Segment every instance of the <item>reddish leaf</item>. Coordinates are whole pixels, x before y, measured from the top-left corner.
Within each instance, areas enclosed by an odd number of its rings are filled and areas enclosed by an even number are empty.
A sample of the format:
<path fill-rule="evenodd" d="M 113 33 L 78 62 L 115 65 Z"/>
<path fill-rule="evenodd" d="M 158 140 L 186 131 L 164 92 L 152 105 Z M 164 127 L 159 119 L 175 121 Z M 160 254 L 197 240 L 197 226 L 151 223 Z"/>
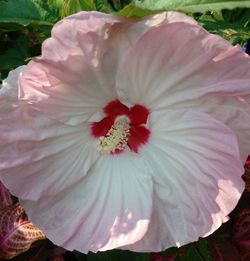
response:
<path fill-rule="evenodd" d="M 240 251 L 242 258 L 242 260 L 250 260 L 250 208 L 246 209 L 243 209 L 237 217 L 234 227 L 233 234 L 233 241 Z"/>
<path fill-rule="evenodd" d="M 41 239 L 45 239 L 45 236 L 42 231 L 37 228 L 31 223 L 27 219 L 27 217 L 22 207 L 18 203 L 10 206 L 0 210 L 0 258 L 8 259 L 12 258 L 29 249 L 32 243 L 36 241 Z"/>
<path fill-rule="evenodd" d="M 246 191 L 250 192 L 250 156 L 249 156 L 246 162 L 245 167 L 245 174 L 244 172 L 243 178 L 246 184 Z"/>
<path fill-rule="evenodd" d="M 250 165 L 250 155 L 249 155 L 246 161 L 246 165 Z"/>
<path fill-rule="evenodd" d="M 175 253 L 169 256 L 165 257 L 164 261 L 173 261 L 178 257 L 183 257 L 186 255 L 183 253 Z"/>
<path fill-rule="evenodd" d="M 181 252 L 180 253 L 178 249 L 176 252 L 170 254 L 164 255 L 163 255 L 160 253 L 151 253 L 150 257 L 150 261 L 174 261 L 177 257 L 181 257 L 185 256 L 185 254 Z"/>
<path fill-rule="evenodd" d="M 11 194 L 10 193 L 0 181 L 0 210 L 12 204 Z"/>
<path fill-rule="evenodd" d="M 32 244 L 32 245 L 29 250 L 23 253 L 17 257 L 17 261 L 21 260 L 34 261 L 43 260 L 47 260 L 47 253 L 46 248 L 47 242 L 44 240 L 41 245 L 41 242 L 37 243 L 39 244 Z"/>
<path fill-rule="evenodd" d="M 49 254 L 50 259 L 48 260 L 53 261 L 64 261 L 64 257 L 63 256 L 67 251 L 67 250 L 61 247 L 59 247 L 54 245 L 49 249 L 48 248 L 47 252 L 51 252 Z"/>
<path fill-rule="evenodd" d="M 228 240 L 224 238 L 220 237 L 221 238 L 211 238 L 210 242 L 210 246 L 212 259 L 214 261 L 240 261 L 241 259 L 238 251 L 236 247 Z"/>
<path fill-rule="evenodd" d="M 152 253 L 151 252 L 149 261 L 164 261 L 164 257 L 159 253 Z"/>
<path fill-rule="evenodd" d="M 55 257 L 49 260 L 52 261 L 65 261 L 64 257 L 62 256 L 59 256 Z"/>

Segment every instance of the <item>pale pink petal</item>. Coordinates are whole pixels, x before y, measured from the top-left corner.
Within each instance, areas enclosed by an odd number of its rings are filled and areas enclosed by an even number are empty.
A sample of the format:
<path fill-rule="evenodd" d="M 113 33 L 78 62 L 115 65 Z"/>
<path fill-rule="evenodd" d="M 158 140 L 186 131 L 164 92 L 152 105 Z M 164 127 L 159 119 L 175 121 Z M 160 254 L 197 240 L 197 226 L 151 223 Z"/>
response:
<path fill-rule="evenodd" d="M 35 108 L 59 120 L 72 125 L 76 125 L 87 120 L 97 111 L 101 111 L 105 104 L 109 101 L 115 98 L 115 93 L 114 82 L 111 68 L 115 67 L 116 57 L 109 52 L 110 44 L 110 40 L 114 24 L 119 23 L 120 20 L 114 16 L 96 12 L 81 12 L 62 20 L 55 25 L 52 31 L 52 37 L 45 41 L 42 46 L 42 56 L 32 61 L 28 64 L 25 72 L 20 79 L 20 90 L 19 97 L 33 104 Z"/>
<path fill-rule="evenodd" d="M 118 59 L 117 65 L 111 68 L 114 78 L 115 83 L 115 76 L 119 65 L 126 56 L 128 52 L 135 44 L 141 36 L 154 27 L 164 24 L 178 22 L 184 22 L 192 24 L 197 24 L 197 22 L 189 16 L 179 12 L 170 11 L 168 12 L 164 12 L 156 14 L 142 18 L 121 19 L 122 23 L 115 25 L 112 29 L 112 44 L 110 47 L 110 51 L 113 57 L 115 52 Z"/>
<path fill-rule="evenodd" d="M 233 209 L 237 203 L 244 188 L 244 183 L 241 177 L 244 171 L 239 154 L 237 139 L 230 129 L 207 114 L 180 110 L 170 111 L 158 112 L 150 114 L 151 138 L 149 143 L 141 150 L 141 154 L 151 171 L 154 181 L 154 198 L 153 213 L 147 234 L 140 242 L 124 248 L 134 251 L 160 251 L 172 246 L 180 246 L 197 240 L 212 233 L 224 222 L 228 220 L 227 216 Z"/>
<path fill-rule="evenodd" d="M 229 96 L 249 94 L 250 63 L 250 59 L 247 55 L 243 53 L 239 47 L 233 47 L 226 41 L 220 37 L 210 34 L 201 27 L 185 23 L 178 22 L 162 25 L 152 29 L 143 35 L 129 53 L 124 62 L 121 66 L 117 76 L 117 87 L 122 98 L 127 99 L 132 103 L 137 103 L 141 102 L 152 109 L 162 109 L 160 108 L 183 106 L 189 102 L 198 103 L 197 99 L 205 95 L 220 95 Z"/>
<path fill-rule="evenodd" d="M 21 73 L 25 70 L 26 66 L 20 66 L 14 70 L 10 71 L 7 78 L 3 80 L 2 85 L 2 86 L 0 89 L 0 109 L 4 106 L 3 104 L 5 103 L 9 105 L 10 102 L 12 101 L 16 102 L 18 97 L 18 78 Z"/>
<path fill-rule="evenodd" d="M 105 104 L 116 97 L 115 82 L 115 75 L 121 61 L 126 55 L 131 46 L 137 41 L 140 36 L 151 28 L 160 24 L 183 20 L 191 23 L 195 23 L 193 19 L 188 17 L 183 14 L 175 12 L 167 12 L 148 17 L 143 20 L 131 19 L 126 20 L 120 17 L 96 12 L 81 12 L 64 19 L 56 24 L 52 31 L 52 37 L 44 42 L 42 46 L 42 56 L 32 61 L 28 64 L 27 69 L 20 81 L 20 88 L 19 97 L 32 103 L 36 109 L 42 111 L 59 120 L 72 125 L 76 125 L 90 119 L 93 114 L 97 111 L 101 111 Z"/>
<path fill-rule="evenodd" d="M 57 121 L 49 119 L 43 114 L 33 109 L 31 105 L 20 103 L 17 99 L 17 86 L 16 82 L 18 75 L 22 70 L 18 69 L 11 73 L 5 82 L 0 94 L 0 107 L 1 111 L 0 120 L 0 179 L 10 190 L 13 194 L 23 199 L 30 199 L 35 200 L 43 196 L 54 195 L 75 183 L 84 176 L 98 157 L 95 141 L 91 137 L 89 130 L 89 125 L 84 125 L 75 127 L 65 125 Z"/>
<path fill-rule="evenodd" d="M 67 190 L 52 197 L 44 198 L 37 202 L 31 201 L 23 201 L 21 202 L 28 214 L 29 219 L 33 222 L 45 232 L 46 236 L 56 244 L 70 250 L 75 249 L 84 253 L 102 251 L 133 243 L 141 239 L 147 231 L 152 209 L 152 181 L 150 176 L 145 174 L 146 170 L 144 163 L 136 154 L 127 153 L 117 156 L 103 155 L 80 182 L 71 187 Z"/>
<path fill-rule="evenodd" d="M 26 107 L 17 109 L 13 112 L 4 111 L 5 117 L 0 120 L 0 144 L 1 148 L 0 155 L 0 178 L 13 194 L 21 198 L 35 200 L 46 195 L 54 195 L 75 183 L 84 176 L 95 161 L 98 156 L 96 149 L 96 145 L 89 132 L 89 126 L 69 127 L 50 119 L 40 113 Z"/>
<path fill-rule="evenodd" d="M 122 101 L 132 103 L 141 103 L 153 110 L 166 109 L 191 108 L 208 113 L 227 124 L 237 133 L 238 137 L 242 142 L 240 145 L 242 161 L 246 160 L 247 150 L 249 154 L 249 145 L 244 145 L 245 141 L 250 140 L 250 124 L 246 125 L 249 120 L 250 105 L 243 101 L 246 95 L 250 95 L 250 90 L 249 86 L 250 78 L 250 58 L 242 52 L 241 48 L 237 46 L 233 47 L 226 41 L 220 37 L 210 34 L 200 27 L 196 25 L 178 22 L 165 25 L 161 25 L 144 34 L 129 53 L 125 61 L 122 63 L 117 76 L 117 88 Z M 244 124 L 244 131 L 241 130 Z"/>
<path fill-rule="evenodd" d="M 5 82 L 5 88 L 0 91 L 0 146 L 5 149 L 0 150 L 0 178 L 12 193 L 20 197 L 32 221 L 42 229 L 53 242 L 71 250 L 75 249 L 83 252 L 123 248 L 138 251 L 159 251 L 171 246 L 184 244 L 211 233 L 227 220 L 227 215 L 236 205 L 244 186 L 240 177 L 243 172 L 242 161 L 249 151 L 249 96 L 250 63 L 248 57 L 219 37 L 208 34 L 191 19 L 174 12 L 160 14 L 140 20 L 134 19 L 129 20 L 95 12 L 86 13 L 82 12 L 65 19 L 54 27 L 51 38 L 44 43 L 41 57 L 30 62 L 20 78 L 19 93 L 20 102 L 16 98 L 17 74 Z M 143 104 L 152 112 L 147 126 L 152 132 L 148 143 L 136 155 L 127 151 L 120 155 L 98 155 L 95 141 L 90 134 L 90 122 L 99 115 L 107 103 L 117 98 L 117 91 L 125 105 Z M 199 112 L 182 110 L 191 108 Z"/>
<path fill-rule="evenodd" d="M 164 12 L 143 18 L 137 19 L 136 18 L 132 19 L 131 20 L 130 26 L 127 26 L 127 29 L 123 35 L 125 35 L 124 39 L 125 38 L 129 39 L 130 45 L 131 48 L 133 46 L 130 44 L 135 44 L 138 39 L 145 33 L 154 27 L 164 24 L 179 22 L 184 22 L 192 24 L 197 24 L 197 21 L 183 13 L 172 11 L 168 11 L 170 12 Z"/>
<path fill-rule="evenodd" d="M 208 113 L 217 119 L 223 122 L 227 125 L 234 131 L 237 136 L 239 145 L 242 162 L 244 164 L 250 152 L 250 95 L 233 97 L 205 97 L 201 99 L 201 104 L 199 104 L 199 109 Z"/>

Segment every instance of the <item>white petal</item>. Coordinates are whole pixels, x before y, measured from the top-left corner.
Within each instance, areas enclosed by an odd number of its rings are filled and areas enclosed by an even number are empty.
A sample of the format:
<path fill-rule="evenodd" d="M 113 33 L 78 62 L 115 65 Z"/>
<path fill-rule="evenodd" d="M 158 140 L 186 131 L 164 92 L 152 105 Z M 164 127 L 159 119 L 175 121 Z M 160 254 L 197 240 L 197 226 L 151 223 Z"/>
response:
<path fill-rule="evenodd" d="M 144 174 L 146 170 L 143 161 L 135 155 L 128 153 L 116 156 L 103 155 L 84 178 L 78 183 L 54 197 L 45 198 L 37 202 L 29 201 L 23 201 L 22 204 L 25 208 L 31 221 L 43 230 L 48 238 L 58 245 L 70 250 L 75 249 L 84 253 L 90 251 L 94 252 L 107 250 L 136 242 L 142 238 L 146 232 L 151 214 L 152 202 L 152 182 L 150 177 Z"/>
<path fill-rule="evenodd" d="M 134 251 L 160 251 L 172 246 L 180 246 L 198 240 L 198 237 L 203 237 L 209 235 L 228 219 L 228 215 L 236 205 L 244 188 L 244 183 L 241 178 L 244 171 L 239 155 L 237 139 L 229 128 L 205 114 L 188 111 L 167 111 L 160 113 L 153 113 L 150 117 L 150 123 L 152 134 L 149 143 L 140 152 L 150 167 L 154 180 L 154 206 L 153 213 L 147 234 L 140 242 L 124 248 Z"/>

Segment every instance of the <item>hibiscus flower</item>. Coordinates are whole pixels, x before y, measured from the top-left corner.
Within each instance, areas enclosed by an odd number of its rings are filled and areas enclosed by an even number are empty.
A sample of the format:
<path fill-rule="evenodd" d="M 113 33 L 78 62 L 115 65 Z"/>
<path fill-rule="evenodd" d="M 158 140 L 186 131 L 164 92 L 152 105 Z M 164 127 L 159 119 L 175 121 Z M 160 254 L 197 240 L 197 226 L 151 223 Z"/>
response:
<path fill-rule="evenodd" d="M 54 26 L 51 37 L 42 44 L 42 55 L 23 67 L 11 72 L 3 84 L 0 97 L 0 180 L 19 198 L 31 221 L 45 232 L 46 236 L 56 244 L 70 250 L 75 249 L 84 253 L 119 248 L 135 251 L 160 251 L 169 247 L 183 245 L 210 234 L 228 219 L 228 215 L 236 205 L 244 188 L 241 176 L 244 172 L 243 165 L 250 148 L 250 59 L 238 46 L 234 47 L 220 37 L 210 34 L 184 14 L 173 12 L 162 13 L 142 19 L 127 19 L 96 12 L 82 12 L 64 19 Z"/>

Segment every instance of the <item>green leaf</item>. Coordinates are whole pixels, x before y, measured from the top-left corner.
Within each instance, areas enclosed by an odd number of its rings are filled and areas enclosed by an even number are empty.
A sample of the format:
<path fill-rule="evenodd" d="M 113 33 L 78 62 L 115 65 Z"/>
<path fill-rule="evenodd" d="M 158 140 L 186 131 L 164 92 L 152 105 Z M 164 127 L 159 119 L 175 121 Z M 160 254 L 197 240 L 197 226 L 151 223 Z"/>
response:
<path fill-rule="evenodd" d="M 75 250 L 76 251 L 73 251 L 74 256 L 73 254 L 74 260 L 79 261 L 88 261 L 87 256 L 87 255 L 82 253 Z"/>
<path fill-rule="evenodd" d="M 115 9 L 116 10 L 120 10 L 122 6 L 121 0 L 111 0 L 112 3 Z"/>
<path fill-rule="evenodd" d="M 240 22 L 243 27 L 245 27 L 249 25 L 250 23 L 250 9 L 247 10 L 246 8 L 246 12 L 241 16 Z M 250 29 L 249 30 L 250 32 Z"/>
<path fill-rule="evenodd" d="M 9 23 L 19 24 L 23 26 L 27 26 L 31 24 L 43 25 L 52 26 L 54 22 L 58 19 L 46 3 L 42 0 L 9 0 L 6 2 L 0 2 L 0 23 L 4 24 Z"/>
<path fill-rule="evenodd" d="M 83 9 L 81 6 L 81 10 L 85 10 L 88 11 L 92 10 L 96 10 L 100 12 L 109 13 L 113 13 L 114 11 L 111 6 L 108 2 L 108 0 L 91 0 L 91 2 L 87 0 L 87 1 L 81 0 L 86 3 L 89 2 L 88 6 L 83 7 Z M 52 1 L 57 1 L 55 0 L 49 0 Z M 66 1 L 68 0 L 63 0 Z"/>
<path fill-rule="evenodd" d="M 130 4 L 126 6 L 123 9 L 116 13 L 118 15 L 123 16 L 128 18 L 131 17 L 143 17 L 154 14 L 157 12 L 155 11 L 149 10 L 134 6 L 135 5 Z"/>
<path fill-rule="evenodd" d="M 103 252 L 99 252 L 95 254 L 93 253 L 88 254 L 87 257 L 87 261 L 112 261 L 116 260 L 123 261 L 148 261 L 149 259 L 149 255 L 145 253 L 138 253 L 122 250 L 111 250 L 109 251 Z"/>
<path fill-rule="evenodd" d="M 208 244 L 208 240 L 204 238 L 200 238 L 196 243 L 193 243 L 196 249 L 196 253 L 197 252 L 207 261 L 212 261 L 212 259 L 210 253 Z"/>
<path fill-rule="evenodd" d="M 230 23 L 226 21 L 222 20 L 217 20 L 212 17 L 213 16 L 206 15 L 202 15 L 198 20 L 199 23 L 207 30 L 212 33 L 217 34 L 221 36 L 232 43 L 232 44 L 236 44 L 238 43 L 243 44 L 246 40 L 250 38 L 250 32 L 249 28 L 241 26 L 241 21 Z"/>
<path fill-rule="evenodd" d="M 95 4 L 93 0 L 79 0 L 80 5 L 83 11 L 84 10 L 88 11 L 95 10 L 96 8 Z"/>
<path fill-rule="evenodd" d="M 28 45 L 28 40 L 26 36 L 24 35 L 20 35 L 15 40 L 12 40 L 11 44 L 7 50 L 0 55 L 0 62 L 1 60 L 0 67 L 0 71 L 8 71 L 13 69 L 25 63 L 25 59 L 30 56 Z"/>
<path fill-rule="evenodd" d="M 89 11 L 96 10 L 96 6 L 94 2 L 94 0 L 61 0 L 59 3 L 58 0 L 50 0 L 50 2 L 53 2 L 58 6 L 61 18 L 65 17 L 78 12 L 83 11 Z"/>
<path fill-rule="evenodd" d="M 203 13 L 209 10 L 213 10 L 232 9 L 240 7 L 244 7 L 245 8 L 250 7 L 250 1 L 248 0 L 227 0 L 229 1 L 221 0 L 184 0 L 186 1 L 180 0 L 134 0 L 134 5 L 143 9 L 156 10 L 160 11 L 161 10 L 174 10 L 188 12 L 199 12 Z"/>
<path fill-rule="evenodd" d="M 0 32 L 8 32 L 22 30 L 23 28 L 23 26 L 19 24 L 13 23 L 0 23 Z"/>

